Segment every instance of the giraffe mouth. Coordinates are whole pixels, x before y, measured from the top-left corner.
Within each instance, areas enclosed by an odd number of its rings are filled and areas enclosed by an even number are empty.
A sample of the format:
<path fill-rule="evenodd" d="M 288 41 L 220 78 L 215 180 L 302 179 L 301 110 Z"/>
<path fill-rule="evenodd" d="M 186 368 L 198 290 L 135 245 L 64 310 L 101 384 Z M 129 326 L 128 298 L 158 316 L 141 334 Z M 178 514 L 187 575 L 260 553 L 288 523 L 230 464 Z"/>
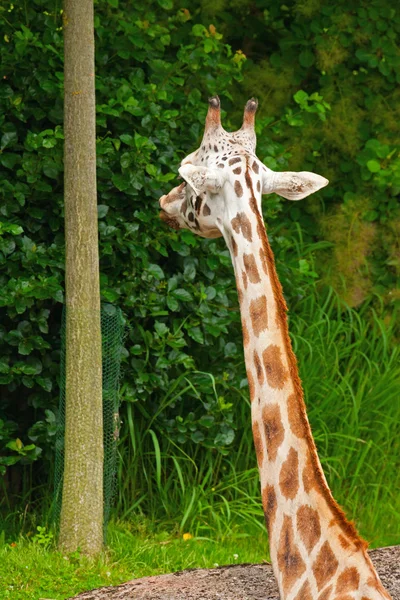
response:
<path fill-rule="evenodd" d="M 170 216 L 162 209 L 160 213 L 159 214 L 159 218 L 163 221 L 170 227 L 176 230 L 180 229 L 181 227 L 178 221 L 178 220 L 173 217 Z"/>

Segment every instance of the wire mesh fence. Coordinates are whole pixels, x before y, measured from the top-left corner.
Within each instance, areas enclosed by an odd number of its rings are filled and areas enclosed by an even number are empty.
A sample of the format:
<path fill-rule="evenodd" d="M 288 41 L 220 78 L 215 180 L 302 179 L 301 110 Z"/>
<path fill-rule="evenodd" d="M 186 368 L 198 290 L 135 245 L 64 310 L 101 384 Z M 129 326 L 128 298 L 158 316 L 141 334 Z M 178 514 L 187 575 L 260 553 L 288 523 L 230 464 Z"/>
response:
<path fill-rule="evenodd" d="M 106 541 L 106 530 L 115 493 L 117 460 L 117 447 L 120 421 L 119 414 L 119 379 L 125 327 L 125 321 L 121 310 L 110 304 L 103 304 L 101 308 L 102 358 L 103 421 L 104 463 L 103 491 L 104 495 L 104 541 Z M 65 369 L 66 347 L 66 331 L 65 306 L 62 317 L 61 336 L 60 391 L 59 408 L 57 424 L 53 513 L 53 521 L 58 525 L 61 512 L 64 465 L 65 404 L 65 391 L 66 373 Z"/>

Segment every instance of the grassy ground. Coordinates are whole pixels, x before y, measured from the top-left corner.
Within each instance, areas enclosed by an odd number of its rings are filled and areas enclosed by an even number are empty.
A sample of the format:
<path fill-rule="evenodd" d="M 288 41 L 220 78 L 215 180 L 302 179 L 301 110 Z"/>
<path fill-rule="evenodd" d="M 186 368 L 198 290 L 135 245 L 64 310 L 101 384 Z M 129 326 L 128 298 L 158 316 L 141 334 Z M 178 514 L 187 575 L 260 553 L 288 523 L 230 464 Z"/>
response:
<path fill-rule="evenodd" d="M 0 598 L 10 600 L 64 600 L 82 591 L 108 585 L 116 585 L 134 578 L 150 575 L 155 575 L 193 567 L 211 567 L 217 565 L 251 562 L 257 563 L 267 559 L 267 542 L 266 535 L 260 532 L 253 535 L 226 537 L 219 540 L 200 538 L 183 539 L 183 535 L 173 535 L 167 531 L 156 534 L 152 534 L 128 523 L 116 523 L 109 527 L 109 547 L 98 560 L 92 561 L 77 553 L 67 556 L 56 551 L 47 533 L 37 534 L 32 541 L 29 536 L 20 537 L 0 543 Z"/>

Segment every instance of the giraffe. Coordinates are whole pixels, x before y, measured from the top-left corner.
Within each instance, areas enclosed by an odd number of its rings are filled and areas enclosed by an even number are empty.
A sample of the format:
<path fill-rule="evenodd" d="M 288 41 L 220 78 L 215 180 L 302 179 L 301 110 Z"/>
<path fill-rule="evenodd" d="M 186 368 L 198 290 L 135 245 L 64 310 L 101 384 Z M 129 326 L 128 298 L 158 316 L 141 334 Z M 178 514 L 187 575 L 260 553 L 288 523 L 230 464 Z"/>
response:
<path fill-rule="evenodd" d="M 218 96 L 210 98 L 203 139 L 200 148 L 183 159 L 178 172 L 184 181 L 160 199 L 160 218 L 173 228 L 186 228 L 205 238 L 224 237 L 232 258 L 240 306 L 245 362 L 250 394 L 253 435 L 260 477 L 263 507 L 269 536 L 271 561 L 282 600 L 379 600 L 392 598 L 383 587 L 367 553 L 367 543 L 362 539 L 333 498 L 322 470 L 308 420 L 296 360 L 289 338 L 285 302 L 262 217 L 261 195 L 274 192 L 289 200 L 299 200 L 329 184 L 324 177 L 308 172 L 273 172 L 257 158 L 254 125 L 257 101 L 250 99 L 245 106 L 242 128 L 232 133 L 226 132 L 221 125 L 219 100 Z"/>

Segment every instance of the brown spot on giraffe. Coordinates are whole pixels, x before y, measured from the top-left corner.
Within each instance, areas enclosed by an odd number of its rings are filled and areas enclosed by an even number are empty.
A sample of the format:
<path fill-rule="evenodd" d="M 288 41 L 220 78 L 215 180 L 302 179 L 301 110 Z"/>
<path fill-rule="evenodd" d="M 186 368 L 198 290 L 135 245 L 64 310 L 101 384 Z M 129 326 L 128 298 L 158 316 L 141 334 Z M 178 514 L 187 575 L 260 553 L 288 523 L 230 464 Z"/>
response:
<path fill-rule="evenodd" d="M 259 172 L 259 166 L 257 162 L 255 160 L 252 165 L 253 172 L 254 171 L 257 175 Z"/>
<path fill-rule="evenodd" d="M 284 428 L 282 422 L 280 408 L 278 404 L 267 404 L 263 410 L 262 416 L 266 439 L 267 453 L 270 461 L 274 461 L 276 458 L 278 450 L 284 439 Z"/>
<path fill-rule="evenodd" d="M 340 544 L 343 549 L 348 549 L 351 545 L 346 539 L 345 537 L 340 534 L 339 534 L 338 538 Z"/>
<path fill-rule="evenodd" d="M 257 202 L 254 196 L 252 195 L 249 201 L 249 205 L 253 213 L 258 217 L 259 217 L 259 212 L 257 204 Z M 257 232 L 259 235 L 259 222 L 257 225 Z"/>
<path fill-rule="evenodd" d="M 282 495 L 289 499 L 294 499 L 297 494 L 299 487 L 299 474 L 298 472 L 299 468 L 298 453 L 294 448 L 290 448 L 287 459 L 283 464 L 280 473 L 279 480 L 279 484 Z"/>
<path fill-rule="evenodd" d="M 236 242 L 233 236 L 231 236 L 231 240 L 232 250 L 235 257 L 238 255 L 238 247 Z"/>
<path fill-rule="evenodd" d="M 245 290 L 247 289 L 248 284 L 247 275 L 245 271 L 242 271 L 242 278 Z"/>
<path fill-rule="evenodd" d="M 200 212 L 203 199 L 199 196 L 196 197 L 195 206 L 195 210 L 198 215 Z"/>
<path fill-rule="evenodd" d="M 243 260 L 245 269 L 249 279 L 251 283 L 257 283 L 261 282 L 260 277 L 254 256 L 251 254 L 243 254 Z"/>
<path fill-rule="evenodd" d="M 185 199 L 182 204 L 181 207 L 181 212 L 184 216 L 187 210 L 187 199 Z"/>
<path fill-rule="evenodd" d="M 257 185 L 256 183 L 257 191 L 258 192 L 262 191 L 261 190 L 261 187 L 260 180 L 257 180 Z"/>
<path fill-rule="evenodd" d="M 263 385 L 264 379 L 264 375 L 260 359 L 258 354 L 256 350 L 254 350 L 253 357 L 258 381 L 261 387 L 262 383 Z"/>
<path fill-rule="evenodd" d="M 313 467 L 310 454 L 307 458 L 306 463 L 304 467 L 302 476 L 304 489 L 307 494 L 314 488 L 318 485 L 314 476 Z"/>
<path fill-rule="evenodd" d="M 250 221 L 245 213 L 238 213 L 231 221 L 231 225 L 236 233 L 241 233 L 248 241 L 252 242 L 252 229 Z"/>
<path fill-rule="evenodd" d="M 288 379 L 289 375 L 283 364 L 281 356 L 281 350 L 277 345 L 271 344 L 263 351 L 263 361 L 268 383 L 272 389 L 282 389 Z"/>
<path fill-rule="evenodd" d="M 295 598 L 295 600 L 313 600 L 311 589 L 310 585 L 308 581 L 305 581 Z"/>
<path fill-rule="evenodd" d="M 275 518 L 276 514 L 277 506 L 277 500 L 275 491 L 273 486 L 267 484 L 262 491 L 262 501 L 263 507 L 267 528 L 269 533 L 271 533 Z"/>
<path fill-rule="evenodd" d="M 222 163 L 218 163 L 217 166 L 219 168 L 223 168 L 226 166 Z"/>
<path fill-rule="evenodd" d="M 238 197 L 242 197 L 243 193 L 243 189 L 241 184 L 239 180 L 236 180 L 234 185 L 234 189 L 236 194 Z"/>
<path fill-rule="evenodd" d="M 255 199 L 253 191 L 253 185 L 251 176 L 249 172 L 249 168 L 247 166 L 245 174 L 245 178 L 246 184 L 250 191 L 251 191 L 251 195 L 250 204 L 250 206 L 252 202 L 255 202 Z M 254 210 L 253 207 L 252 210 Z"/>
<path fill-rule="evenodd" d="M 242 322 L 242 328 L 243 340 L 244 346 L 247 346 L 249 344 L 250 338 L 249 340 L 249 335 L 246 323 L 244 322 Z"/>
<path fill-rule="evenodd" d="M 302 505 L 297 511 L 297 529 L 300 535 L 300 537 L 308 552 L 310 553 L 320 538 L 321 534 L 321 529 L 319 517 L 317 511 L 306 505 Z"/>
<path fill-rule="evenodd" d="M 332 592 L 333 588 L 333 586 L 329 586 L 319 595 L 318 600 L 328 600 Z"/>
<path fill-rule="evenodd" d="M 267 301 L 266 297 L 267 296 L 263 295 L 254 300 L 251 300 L 249 310 L 254 334 L 258 337 L 262 331 L 266 330 L 268 326 Z"/>
<path fill-rule="evenodd" d="M 205 216 L 209 216 L 211 214 L 211 210 L 208 205 L 209 204 L 205 203 L 203 209 L 203 215 Z"/>
<path fill-rule="evenodd" d="M 289 422 L 291 430 L 297 437 L 302 438 L 306 437 L 306 433 L 308 428 L 308 421 L 306 415 L 305 406 L 303 400 L 298 397 L 295 392 L 289 396 L 287 401 L 288 417 Z"/>
<path fill-rule="evenodd" d="M 266 257 L 265 253 L 262 247 L 261 247 L 259 251 L 260 258 L 263 270 L 266 275 L 268 275 L 268 269 Z"/>
<path fill-rule="evenodd" d="M 238 168 L 233 169 L 233 173 L 237 175 L 240 175 L 241 173 L 241 167 L 236 167 Z"/>
<path fill-rule="evenodd" d="M 241 229 L 242 227 L 241 220 L 243 214 L 244 216 L 244 213 L 239 213 L 231 220 L 231 224 L 233 229 L 237 234 L 241 233 Z"/>
<path fill-rule="evenodd" d="M 241 162 L 242 159 L 239 157 L 233 157 L 235 158 L 231 158 L 228 162 L 229 165 L 231 165 L 235 164 L 239 162 Z"/>
<path fill-rule="evenodd" d="M 335 600 L 354 600 L 354 597 L 348 594 L 344 594 L 344 595 L 335 596 Z"/>
<path fill-rule="evenodd" d="M 282 583 L 284 595 L 287 595 L 295 582 L 299 579 L 306 569 L 306 566 L 294 541 L 294 536 L 292 522 L 290 517 L 285 514 L 283 521 L 282 529 L 281 530 L 277 556 L 279 569 L 282 574 Z"/>
<path fill-rule="evenodd" d="M 254 444 L 255 448 L 256 455 L 259 468 L 261 468 L 263 461 L 264 454 L 263 449 L 263 444 L 260 430 L 259 425 L 257 421 L 255 421 L 252 427 Z"/>
<path fill-rule="evenodd" d="M 253 377 L 250 371 L 247 371 L 247 375 L 249 390 L 250 400 L 251 402 L 254 400 L 255 396 L 255 386 Z"/>
<path fill-rule="evenodd" d="M 312 567 L 313 572 L 317 585 L 318 590 L 321 590 L 325 585 L 333 576 L 336 572 L 339 564 L 334 554 L 328 541 L 326 541 L 322 546 Z"/>
<path fill-rule="evenodd" d="M 335 593 L 339 594 L 353 591 L 358 589 L 359 584 L 360 580 L 360 576 L 358 571 L 356 567 L 347 568 L 339 575 L 336 586 Z"/>

